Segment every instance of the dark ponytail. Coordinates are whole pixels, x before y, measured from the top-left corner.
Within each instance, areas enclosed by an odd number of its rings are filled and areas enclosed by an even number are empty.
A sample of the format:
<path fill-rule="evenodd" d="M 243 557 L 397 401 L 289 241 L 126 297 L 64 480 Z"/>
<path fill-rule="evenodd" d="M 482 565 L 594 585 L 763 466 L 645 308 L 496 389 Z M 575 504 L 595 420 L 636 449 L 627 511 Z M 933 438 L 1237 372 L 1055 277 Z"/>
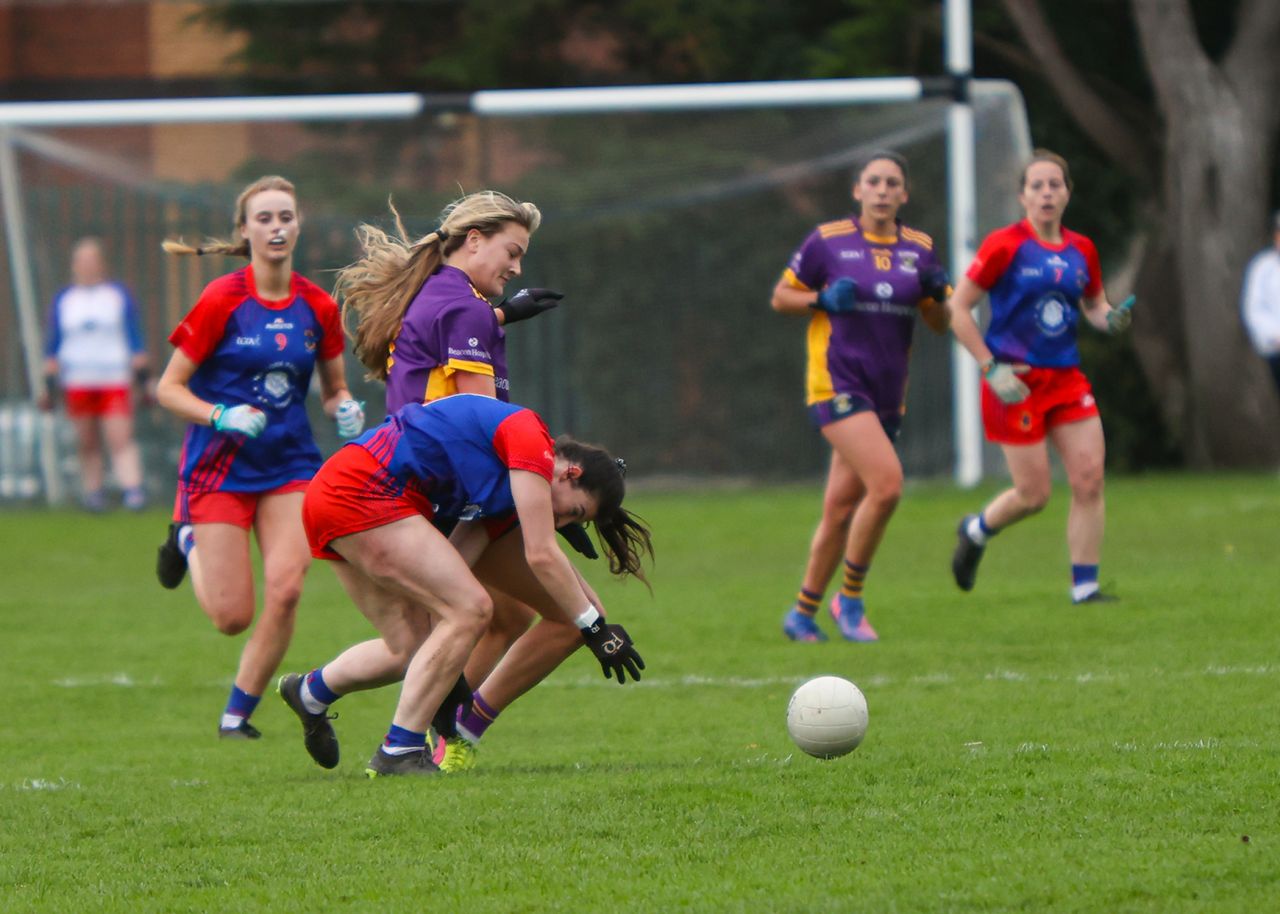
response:
<path fill-rule="evenodd" d="M 598 505 L 594 526 L 608 556 L 611 573 L 617 575 L 630 574 L 647 583 L 643 570 L 643 557 L 653 555 L 650 531 L 642 520 L 622 507 L 625 491 L 625 462 L 615 459 L 604 449 L 577 441 L 571 437 L 562 435 L 555 440 L 555 454 L 581 467 L 582 472 L 576 483 L 578 487 L 595 495 Z"/>

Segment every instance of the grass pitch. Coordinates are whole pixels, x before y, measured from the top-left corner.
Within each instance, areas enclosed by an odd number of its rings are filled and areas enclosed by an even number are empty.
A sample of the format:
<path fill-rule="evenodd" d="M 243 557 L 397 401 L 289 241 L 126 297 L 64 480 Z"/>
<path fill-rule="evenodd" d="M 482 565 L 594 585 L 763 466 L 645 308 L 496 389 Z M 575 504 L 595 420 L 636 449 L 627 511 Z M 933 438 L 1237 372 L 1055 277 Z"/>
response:
<path fill-rule="evenodd" d="M 151 568 L 166 518 L 7 512 L 1 609 L 0 908 L 7 912 L 556 911 L 1251 911 L 1271 909 L 1280 895 L 1279 705 L 1280 482 L 1271 477 L 1173 477 L 1111 480 L 1103 584 L 1124 602 L 1083 608 L 1069 606 L 1064 491 L 1046 510 L 993 542 L 972 594 L 957 592 L 947 571 L 956 519 L 987 496 L 927 486 L 908 490 L 868 581 L 867 601 L 881 644 L 793 645 L 780 637 L 779 618 L 795 590 L 820 496 L 814 487 L 633 496 L 632 505 L 653 524 L 658 554 L 652 598 L 640 585 L 611 586 L 589 567 L 612 615 L 627 624 L 649 666 L 640 685 L 607 682 L 585 651 L 504 715 L 485 738 L 477 771 L 425 782 L 368 782 L 360 772 L 389 722 L 393 690 L 351 696 L 338 705 L 343 764 L 327 773 L 306 758 L 295 719 L 271 693 L 254 719 L 266 735 L 259 743 L 220 743 L 213 734 L 242 642 L 217 635 L 196 608 L 188 586 L 170 594 L 156 585 Z M 793 686 L 821 672 L 852 678 L 867 694 L 872 722 L 864 745 L 847 758 L 821 763 L 792 749 L 782 719 Z M 287 669 L 305 670 L 370 632 L 322 562 L 312 566 Z"/>

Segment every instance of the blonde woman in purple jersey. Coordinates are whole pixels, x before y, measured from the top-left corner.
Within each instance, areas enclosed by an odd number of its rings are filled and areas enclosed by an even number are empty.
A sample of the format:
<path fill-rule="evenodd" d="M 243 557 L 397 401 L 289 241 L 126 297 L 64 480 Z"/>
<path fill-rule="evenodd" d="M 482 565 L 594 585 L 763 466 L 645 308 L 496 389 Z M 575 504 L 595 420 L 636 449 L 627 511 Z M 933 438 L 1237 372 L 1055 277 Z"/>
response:
<path fill-rule="evenodd" d="M 798 248 L 772 293 L 771 306 L 776 312 L 808 316 L 806 391 L 809 414 L 833 449 L 820 521 L 815 532 L 799 595 L 783 621 L 783 632 L 792 640 L 810 642 L 827 640 L 815 619 L 829 581 L 843 557 L 843 582 L 829 607 L 843 638 L 857 642 L 873 642 L 879 639 L 867 617 L 861 595 L 875 553 L 901 495 L 903 469 L 894 447 L 904 406 L 910 344 L 917 314 L 938 334 L 948 331 L 949 277 L 934 253 L 931 237 L 898 221 L 898 211 L 909 200 L 907 160 L 895 152 L 875 152 L 858 167 L 852 187 L 855 215 L 820 224 Z"/>

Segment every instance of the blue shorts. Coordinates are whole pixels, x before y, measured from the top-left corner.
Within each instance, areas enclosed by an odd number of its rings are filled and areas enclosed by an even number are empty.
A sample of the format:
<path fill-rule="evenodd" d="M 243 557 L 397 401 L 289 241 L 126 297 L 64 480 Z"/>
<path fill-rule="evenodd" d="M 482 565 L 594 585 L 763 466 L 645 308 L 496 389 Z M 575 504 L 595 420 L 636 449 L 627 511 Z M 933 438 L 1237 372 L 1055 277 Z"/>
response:
<path fill-rule="evenodd" d="M 818 429 L 854 415 L 865 412 L 876 412 L 881 425 L 890 441 L 896 440 L 901 427 L 901 417 L 898 413 L 888 416 L 878 411 L 870 400 L 861 395 L 840 393 L 829 399 L 810 404 L 808 408 L 810 419 Z"/>

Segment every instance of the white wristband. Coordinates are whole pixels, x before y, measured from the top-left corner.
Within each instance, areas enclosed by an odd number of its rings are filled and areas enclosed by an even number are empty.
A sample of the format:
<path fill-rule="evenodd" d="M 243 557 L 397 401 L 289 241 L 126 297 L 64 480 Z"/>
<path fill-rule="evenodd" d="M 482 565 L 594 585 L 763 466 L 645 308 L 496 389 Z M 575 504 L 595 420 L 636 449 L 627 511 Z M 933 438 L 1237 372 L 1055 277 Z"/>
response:
<path fill-rule="evenodd" d="M 601 615 L 597 609 L 592 604 L 588 604 L 586 608 L 575 620 L 576 625 L 581 629 L 588 629 L 600 619 Z"/>

